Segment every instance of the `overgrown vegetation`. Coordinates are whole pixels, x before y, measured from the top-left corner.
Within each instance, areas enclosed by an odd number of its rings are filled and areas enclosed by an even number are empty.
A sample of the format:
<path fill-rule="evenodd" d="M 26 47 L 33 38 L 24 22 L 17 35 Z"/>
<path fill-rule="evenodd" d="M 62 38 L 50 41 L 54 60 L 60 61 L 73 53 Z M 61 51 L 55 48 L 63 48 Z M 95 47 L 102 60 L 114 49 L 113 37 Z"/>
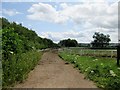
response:
<path fill-rule="evenodd" d="M 70 63 L 74 64 L 74 67 L 77 67 L 80 71 L 81 72 L 85 74 L 86 78 L 91 80 L 95 82 L 98 87 L 106 89 L 110 89 L 111 88 L 113 90 L 118 90 L 120 87 L 120 67 L 117 67 L 116 64 L 116 60 L 112 58 L 95 57 L 91 56 L 82 56 L 74 54 L 70 54 L 69 52 L 61 51 L 59 54 L 60 57 L 66 61 Z"/>
<path fill-rule="evenodd" d="M 38 63 L 38 59 L 39 61 L 42 54 L 41 52 L 38 52 L 38 49 L 51 48 L 58 46 L 52 42 L 52 40 L 44 38 L 39 37 L 35 32 L 35 31 L 30 30 L 22 25 L 23 24 L 17 24 L 14 22 L 10 22 L 6 19 L 4 18 L 0 18 L 0 21 L 2 21 L 2 27 L 0 31 L 2 34 L 2 59 L 3 77 L 3 83 L 2 83 L 4 87 L 11 85 L 13 85 L 16 81 L 20 81 L 21 82 L 26 78 L 29 71 L 34 68 L 34 66 Z"/>
<path fill-rule="evenodd" d="M 31 70 L 36 66 L 41 57 L 42 53 L 37 51 L 33 51 L 35 50 L 27 52 L 26 53 L 18 54 L 11 54 L 13 55 L 9 56 L 9 59 L 3 60 L 2 61 L 3 75 L 2 80 L 3 78 L 3 83 L 2 81 L 3 86 L 15 85 L 14 84 L 14 83 L 19 82 L 21 82 L 26 79 L 28 74 L 30 71 Z"/>

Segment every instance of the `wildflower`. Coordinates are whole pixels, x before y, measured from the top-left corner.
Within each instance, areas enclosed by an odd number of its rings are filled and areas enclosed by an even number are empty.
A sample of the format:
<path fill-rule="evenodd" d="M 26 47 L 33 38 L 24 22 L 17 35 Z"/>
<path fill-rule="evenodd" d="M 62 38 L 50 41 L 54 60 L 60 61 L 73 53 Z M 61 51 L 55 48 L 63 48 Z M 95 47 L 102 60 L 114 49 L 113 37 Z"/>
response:
<path fill-rule="evenodd" d="M 76 61 L 73 62 L 76 63 Z"/>
<path fill-rule="evenodd" d="M 87 72 L 90 67 L 89 67 L 85 69 L 85 72 Z"/>
<path fill-rule="evenodd" d="M 14 52 L 10 51 L 11 54 L 14 54 L 12 53 Z"/>
<path fill-rule="evenodd" d="M 97 61 L 99 59 L 94 59 Z"/>
<path fill-rule="evenodd" d="M 120 68 L 117 69 L 120 70 Z"/>
<path fill-rule="evenodd" d="M 91 72 L 92 73 L 94 73 L 93 69 Z"/>
<path fill-rule="evenodd" d="M 99 59 L 95 59 L 92 61 L 97 61 Z"/>
<path fill-rule="evenodd" d="M 89 71 L 87 70 L 89 69 L 85 69 L 85 72 Z"/>
<path fill-rule="evenodd" d="M 114 70 L 110 70 L 110 74 L 114 77 L 117 75 L 112 71 Z"/>
<path fill-rule="evenodd" d="M 11 81 L 11 79 L 7 79 L 10 81 Z"/>
<path fill-rule="evenodd" d="M 77 59 L 77 57 L 74 58 Z"/>
<path fill-rule="evenodd" d="M 103 63 L 99 64 L 102 66 L 103 66 Z"/>

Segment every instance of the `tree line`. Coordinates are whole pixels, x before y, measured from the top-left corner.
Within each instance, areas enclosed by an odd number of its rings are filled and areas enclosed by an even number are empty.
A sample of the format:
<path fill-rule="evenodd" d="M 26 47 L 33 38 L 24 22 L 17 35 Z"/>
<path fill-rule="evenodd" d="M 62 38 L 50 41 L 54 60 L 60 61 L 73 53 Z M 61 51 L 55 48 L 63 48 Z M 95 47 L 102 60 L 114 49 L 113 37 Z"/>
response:
<path fill-rule="evenodd" d="M 98 32 L 95 32 L 93 36 L 93 38 L 94 40 L 89 44 L 82 43 L 78 43 L 75 39 L 69 39 L 61 40 L 58 44 L 59 46 L 64 47 L 79 47 L 77 46 L 81 47 L 85 47 L 98 48 L 108 48 L 109 47 L 109 43 L 111 40 L 109 35 L 108 34 L 106 35 L 102 33 Z"/>

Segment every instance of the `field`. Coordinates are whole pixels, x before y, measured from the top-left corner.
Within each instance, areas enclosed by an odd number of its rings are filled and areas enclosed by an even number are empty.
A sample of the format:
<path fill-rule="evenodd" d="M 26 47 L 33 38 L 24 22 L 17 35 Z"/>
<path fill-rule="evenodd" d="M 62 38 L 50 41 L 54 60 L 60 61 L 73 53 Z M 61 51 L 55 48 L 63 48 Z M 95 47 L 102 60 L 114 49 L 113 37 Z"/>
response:
<path fill-rule="evenodd" d="M 73 66 L 80 70 L 81 73 L 85 74 L 85 78 L 91 80 L 95 82 L 98 87 L 102 88 L 106 88 L 106 89 L 110 88 L 115 89 L 119 89 L 120 87 L 120 67 L 117 67 L 116 64 L 116 58 L 107 57 L 106 55 L 106 57 L 95 55 L 94 54 L 90 55 L 92 51 L 93 50 L 87 50 L 90 52 L 87 52 L 87 53 L 83 55 L 84 54 L 80 54 L 81 49 L 75 48 L 77 49 L 73 48 L 66 49 L 68 48 L 64 49 L 59 52 L 59 56 L 66 61 L 68 61 L 65 63 L 71 63 L 75 65 Z M 97 49 L 95 53 L 95 54 L 98 53 L 99 51 L 99 49 L 97 53 Z M 111 53 L 107 53 L 108 55 Z M 104 49 L 103 53 L 105 51 Z"/>
<path fill-rule="evenodd" d="M 69 48 L 65 48 L 62 50 L 69 52 L 71 54 L 75 54 L 73 53 L 83 56 L 90 56 L 103 57 L 109 57 L 113 58 L 117 57 L 117 50 L 113 49 L 91 49 L 76 47 L 77 48 L 71 47 Z"/>

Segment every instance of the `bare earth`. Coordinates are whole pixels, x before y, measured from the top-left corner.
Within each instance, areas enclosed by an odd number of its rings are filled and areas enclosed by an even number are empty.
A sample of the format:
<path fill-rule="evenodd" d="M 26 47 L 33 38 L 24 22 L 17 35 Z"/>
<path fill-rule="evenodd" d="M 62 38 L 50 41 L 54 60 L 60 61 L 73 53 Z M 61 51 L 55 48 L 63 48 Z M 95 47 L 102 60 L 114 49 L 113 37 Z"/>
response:
<path fill-rule="evenodd" d="M 88 80 L 86 80 L 84 79 L 84 75 L 80 73 L 79 72 L 77 69 L 73 68 L 73 65 L 69 64 L 65 64 L 65 60 L 64 62 L 61 58 L 59 58 L 58 54 L 52 51 L 50 51 L 45 53 L 44 53 L 42 57 L 42 58 L 39 63 L 35 68 L 34 70 L 30 72 L 28 78 L 24 82 L 19 84 L 14 87 L 17 88 L 97 88 L 94 84 L 94 83 Z"/>

